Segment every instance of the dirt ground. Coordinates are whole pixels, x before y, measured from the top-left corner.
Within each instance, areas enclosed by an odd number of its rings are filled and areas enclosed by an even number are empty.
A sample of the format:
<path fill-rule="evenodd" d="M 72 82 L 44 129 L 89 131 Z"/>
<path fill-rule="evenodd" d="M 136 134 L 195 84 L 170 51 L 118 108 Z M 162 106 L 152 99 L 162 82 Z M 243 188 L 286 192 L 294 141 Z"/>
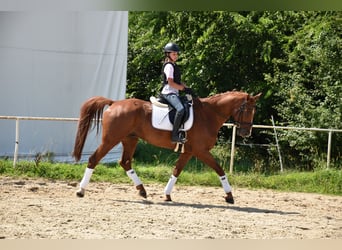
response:
<path fill-rule="evenodd" d="M 148 195 L 147 199 L 139 198 L 133 185 L 125 184 L 97 183 L 90 182 L 84 198 L 77 198 L 75 194 L 78 184 L 74 182 L 25 179 L 14 179 L 6 177 L 0 177 L 0 239 L 342 239 L 342 197 L 314 194 L 278 192 L 269 190 L 253 190 L 238 188 L 233 188 L 235 199 L 235 205 L 230 205 L 225 202 L 223 188 L 203 187 L 184 187 L 176 184 L 172 194 L 173 202 L 164 202 L 163 190 L 165 186 L 152 184 L 145 185 Z"/>

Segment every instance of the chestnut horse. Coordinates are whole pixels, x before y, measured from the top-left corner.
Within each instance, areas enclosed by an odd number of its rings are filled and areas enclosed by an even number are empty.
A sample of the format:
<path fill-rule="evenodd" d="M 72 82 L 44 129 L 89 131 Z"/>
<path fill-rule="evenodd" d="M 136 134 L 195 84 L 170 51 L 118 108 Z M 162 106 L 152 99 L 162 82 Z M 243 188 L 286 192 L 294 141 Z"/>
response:
<path fill-rule="evenodd" d="M 78 197 L 83 197 L 87 185 L 96 166 L 103 157 L 116 145 L 121 142 L 123 147 L 123 151 L 120 164 L 126 172 L 135 185 L 139 195 L 145 198 L 147 197 L 146 191 L 141 181 L 131 166 L 132 160 L 139 138 L 143 139 L 147 142 L 156 146 L 171 149 L 175 148 L 175 144 L 171 143 L 171 132 L 153 128 L 151 120 L 152 106 L 150 102 L 134 98 L 116 101 L 100 96 L 89 98 L 83 105 L 82 104 L 73 154 L 77 162 L 80 160 L 82 152 L 88 132 L 93 121 L 99 133 L 99 124 L 102 116 L 102 142 L 96 150 L 89 158 L 88 164 L 81 182 L 80 183 L 80 188 L 76 193 Z M 210 152 L 216 142 L 218 131 L 227 120 L 232 117 L 237 128 L 237 135 L 244 137 L 250 136 L 251 132 L 254 115 L 256 108 L 256 101 L 260 98 L 261 93 L 255 96 L 242 92 L 233 91 L 218 94 L 205 98 L 194 98 L 193 102 L 194 114 L 194 118 L 193 125 L 187 133 L 187 141 L 184 145 L 184 152 L 180 154 L 175 166 L 172 174 L 165 188 L 166 201 L 171 201 L 171 191 L 178 177 L 189 160 L 192 156 L 196 157 L 215 171 L 218 175 L 226 195 L 225 198 L 226 202 L 233 204 L 234 202 L 231 186 L 229 184 L 228 179 L 223 169 L 216 161 Z M 104 111 L 105 106 L 109 107 Z"/>

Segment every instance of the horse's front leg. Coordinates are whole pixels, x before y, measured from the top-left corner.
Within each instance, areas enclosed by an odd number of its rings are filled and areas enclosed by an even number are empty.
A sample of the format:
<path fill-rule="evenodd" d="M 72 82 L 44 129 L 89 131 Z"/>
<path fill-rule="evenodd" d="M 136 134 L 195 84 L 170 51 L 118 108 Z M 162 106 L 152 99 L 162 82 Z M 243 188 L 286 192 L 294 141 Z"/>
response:
<path fill-rule="evenodd" d="M 220 166 L 214 158 L 209 151 L 204 151 L 206 152 L 202 152 L 196 155 L 198 159 L 200 159 L 202 161 L 214 170 L 218 175 L 222 186 L 226 194 L 225 199 L 227 203 L 234 204 L 234 199 L 232 193 L 232 189 L 228 181 L 228 178 L 225 173 L 221 166 Z"/>
<path fill-rule="evenodd" d="M 170 178 L 164 190 L 165 194 L 165 201 L 172 201 L 171 197 L 171 193 L 174 185 L 175 185 L 176 181 L 186 164 L 190 159 L 193 156 L 190 154 L 186 153 L 182 153 L 176 163 L 176 165 L 174 169 L 173 168 L 173 173 Z"/>
<path fill-rule="evenodd" d="M 120 165 L 123 167 L 126 172 L 127 176 L 132 180 L 138 191 L 138 193 L 141 197 L 146 198 L 147 198 L 147 193 L 144 187 L 142 182 L 133 169 L 132 170 L 131 164 L 133 156 L 134 153 L 137 145 L 138 139 L 138 137 L 133 136 L 129 136 L 122 140 L 123 150 L 123 152 L 122 157 L 120 161 Z"/>

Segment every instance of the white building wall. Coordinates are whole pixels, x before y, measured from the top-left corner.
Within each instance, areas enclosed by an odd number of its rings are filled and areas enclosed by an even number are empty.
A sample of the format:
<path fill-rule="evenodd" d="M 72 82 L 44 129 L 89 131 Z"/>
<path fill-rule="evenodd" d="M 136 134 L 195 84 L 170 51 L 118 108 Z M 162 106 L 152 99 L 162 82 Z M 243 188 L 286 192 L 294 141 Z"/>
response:
<path fill-rule="evenodd" d="M 93 96 L 100 95 L 116 100 L 125 98 L 128 36 L 128 12 L 117 11 L 111 12 L 95 11 L 85 12 L 73 12 L 0 12 L 0 116 L 22 116 L 78 118 L 81 104 L 87 99 Z M 20 121 L 20 134 L 19 155 L 34 155 L 38 153 L 50 152 L 69 160 L 72 153 L 77 126 L 77 122 L 25 121 Z M 13 156 L 15 137 L 15 120 L 0 120 L 0 156 Z M 92 132 L 87 139 L 84 151 L 86 159 L 94 151 L 100 142 L 100 136 L 96 137 Z M 121 147 L 114 149 L 115 155 L 109 154 L 107 159 L 116 158 Z"/>

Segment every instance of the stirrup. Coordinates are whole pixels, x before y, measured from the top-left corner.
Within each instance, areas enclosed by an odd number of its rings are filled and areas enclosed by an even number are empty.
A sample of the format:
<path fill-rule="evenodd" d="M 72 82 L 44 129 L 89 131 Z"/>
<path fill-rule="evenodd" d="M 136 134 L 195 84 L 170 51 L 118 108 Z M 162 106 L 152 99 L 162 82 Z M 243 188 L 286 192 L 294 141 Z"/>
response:
<path fill-rule="evenodd" d="M 184 131 L 178 131 L 177 141 L 176 139 L 176 141 L 172 140 L 172 143 L 176 143 L 176 145 L 174 151 L 174 152 L 178 152 L 179 151 L 179 147 L 181 147 L 181 153 L 184 153 L 184 145 L 186 142 L 187 141 L 186 136 L 186 132 Z"/>
<path fill-rule="evenodd" d="M 172 143 L 177 144 L 185 144 L 187 140 L 186 138 L 177 138 L 177 140 L 172 140 Z"/>
<path fill-rule="evenodd" d="M 181 143 L 177 143 L 175 147 L 174 152 L 178 152 L 179 151 L 179 147 L 181 147 L 181 153 L 184 153 L 184 148 L 185 144 Z"/>
<path fill-rule="evenodd" d="M 176 138 L 172 136 L 171 139 L 172 143 L 183 144 L 185 144 L 187 140 L 186 138 L 186 134 L 185 131 L 178 131 L 177 136 Z"/>

